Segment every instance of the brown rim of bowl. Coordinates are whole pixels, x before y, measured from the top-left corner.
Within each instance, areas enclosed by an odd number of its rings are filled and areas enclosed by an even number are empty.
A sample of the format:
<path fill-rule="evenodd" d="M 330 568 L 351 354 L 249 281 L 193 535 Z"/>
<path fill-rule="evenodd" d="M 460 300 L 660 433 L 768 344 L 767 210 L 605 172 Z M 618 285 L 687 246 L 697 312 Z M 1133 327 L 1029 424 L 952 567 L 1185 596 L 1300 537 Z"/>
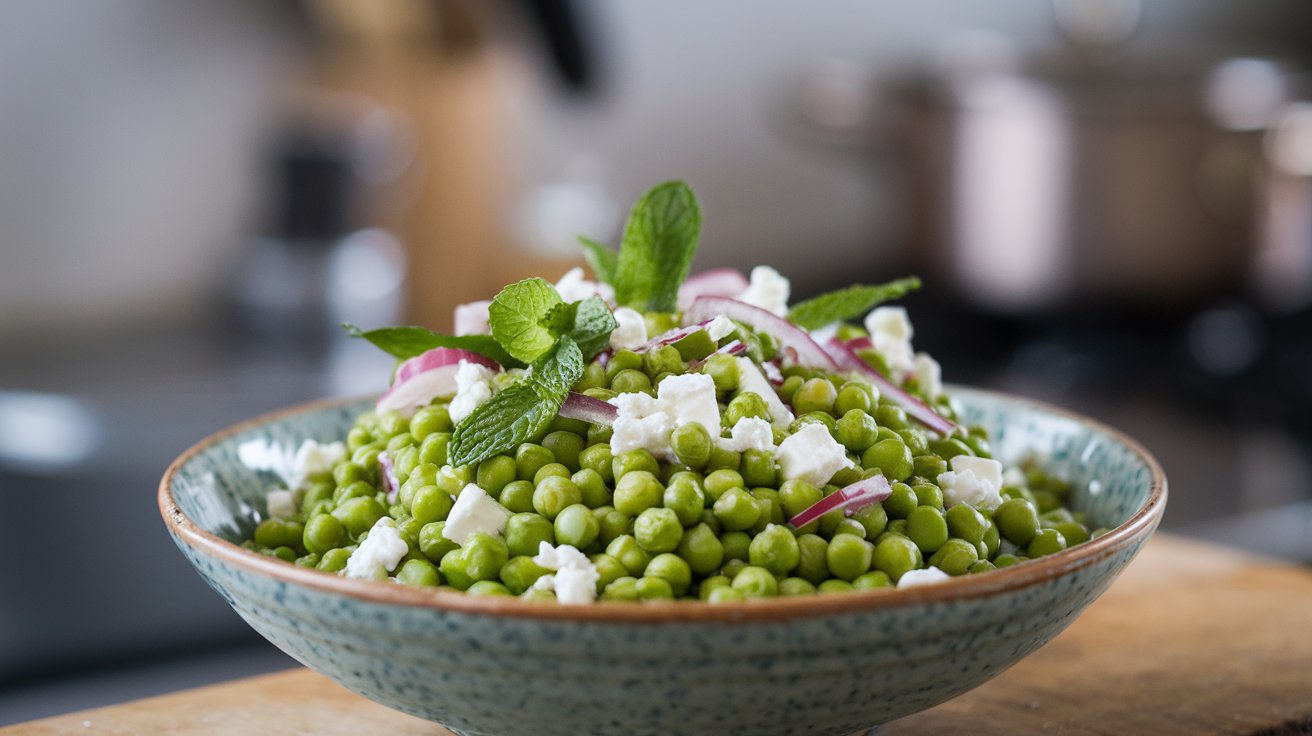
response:
<path fill-rule="evenodd" d="M 158 504 L 171 533 L 197 551 L 266 577 L 328 593 L 380 604 L 411 606 L 453 612 L 534 619 L 592 621 L 639 624 L 679 622 L 724 622 L 801 619 L 978 598 L 1023 588 L 1087 567 L 1150 534 L 1162 516 L 1167 494 L 1167 481 L 1159 464 L 1137 441 L 1102 423 L 1046 403 L 982 389 L 952 387 L 956 390 L 997 398 L 1081 422 L 1112 437 L 1135 453 L 1152 473 L 1149 501 L 1129 520 L 1096 539 L 1044 558 L 978 575 L 964 576 L 945 583 L 900 590 L 890 588 L 821 596 L 789 597 L 711 605 L 701 601 L 607 602 L 578 606 L 500 596 L 469 596 L 463 593 L 352 579 L 300 567 L 250 551 L 197 527 L 172 499 L 171 484 L 178 469 L 197 454 L 231 436 L 277 419 L 363 401 L 364 397 L 313 401 L 263 415 L 214 433 L 188 449 L 169 465 L 159 485 Z"/>

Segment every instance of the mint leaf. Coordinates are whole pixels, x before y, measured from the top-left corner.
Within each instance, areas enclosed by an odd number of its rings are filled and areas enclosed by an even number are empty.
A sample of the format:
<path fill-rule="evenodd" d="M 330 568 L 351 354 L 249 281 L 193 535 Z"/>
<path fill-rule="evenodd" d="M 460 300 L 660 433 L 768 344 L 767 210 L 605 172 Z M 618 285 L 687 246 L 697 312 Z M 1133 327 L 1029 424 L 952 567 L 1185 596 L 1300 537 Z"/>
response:
<path fill-rule="evenodd" d="M 795 305 L 788 313 L 788 319 L 798 326 L 809 330 L 819 328 L 837 321 L 859 317 L 881 303 L 899 298 L 921 287 L 921 281 L 913 276 L 878 285 L 855 285 L 818 296 Z"/>
<path fill-rule="evenodd" d="M 655 186 L 641 197 L 633 207 L 625 227 L 620 250 L 611 283 L 616 290 L 616 303 L 643 311 L 671 312 L 675 310 L 678 288 L 686 278 L 697 244 L 702 222 L 697 200 L 691 189 L 683 181 L 670 181 Z"/>
<path fill-rule="evenodd" d="M 594 296 L 576 303 L 576 308 L 572 323 L 566 334 L 576 343 L 582 354 L 582 360 L 587 361 L 608 346 L 611 333 L 618 325 L 611 311 L 602 299 Z"/>
<path fill-rule="evenodd" d="M 578 239 L 583 248 L 585 260 L 598 280 L 613 285 L 615 272 L 617 267 L 618 255 L 616 251 L 603 244 L 580 235 Z"/>
<path fill-rule="evenodd" d="M 583 358 L 578 346 L 570 337 L 565 336 L 536 362 L 527 378 L 503 390 L 478 407 L 456 427 L 449 446 L 451 464 L 457 466 L 479 463 L 495 455 L 513 449 L 545 428 L 555 417 L 571 386 L 582 376 Z"/>
<path fill-rule="evenodd" d="M 386 352 L 402 360 L 416 356 L 434 348 L 441 347 L 465 350 L 479 354 L 496 361 L 506 367 L 524 367 L 525 363 L 515 359 L 490 335 L 479 335 L 452 336 L 440 334 L 418 326 L 400 326 L 363 331 L 355 325 L 345 323 L 341 326 L 353 337 L 365 339 Z"/>
<path fill-rule="evenodd" d="M 504 287 L 493 300 L 489 308 L 489 321 L 493 337 L 512 356 L 526 363 L 531 363 L 550 349 L 556 341 L 556 336 L 550 328 L 543 325 L 543 320 L 562 299 L 551 284 L 540 278 L 530 278 Z"/>

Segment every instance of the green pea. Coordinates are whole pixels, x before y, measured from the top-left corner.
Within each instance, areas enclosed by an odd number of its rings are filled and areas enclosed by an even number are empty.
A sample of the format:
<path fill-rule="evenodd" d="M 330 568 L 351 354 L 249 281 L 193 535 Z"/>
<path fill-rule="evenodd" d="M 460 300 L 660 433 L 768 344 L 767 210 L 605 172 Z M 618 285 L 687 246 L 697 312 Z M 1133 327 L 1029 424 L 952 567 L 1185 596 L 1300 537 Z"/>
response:
<path fill-rule="evenodd" d="M 929 559 L 929 564 L 953 576 L 963 575 L 968 571 L 969 567 L 979 559 L 978 551 L 974 544 L 962 539 L 953 538 L 937 550 Z"/>
<path fill-rule="evenodd" d="M 746 561 L 749 557 L 749 551 L 751 536 L 742 531 L 726 531 L 721 533 L 719 537 L 723 550 L 725 560 L 735 559 Z"/>
<path fill-rule="evenodd" d="M 741 454 L 740 473 L 746 487 L 772 487 L 776 485 L 777 479 L 777 473 L 776 464 L 773 453 L 763 450 L 749 449 Z"/>
<path fill-rule="evenodd" d="M 878 570 L 872 570 L 856 577 L 851 581 L 852 587 L 856 590 L 868 590 L 891 587 L 893 584 L 891 579 L 885 572 Z"/>
<path fill-rule="evenodd" d="M 569 469 L 571 473 L 580 470 L 580 455 L 585 446 L 584 438 L 577 434 L 567 431 L 555 431 L 550 433 L 542 440 L 542 445 L 552 453 L 555 461 Z"/>
<path fill-rule="evenodd" d="M 711 338 L 708 332 L 704 330 L 698 330 L 672 344 L 683 361 L 698 361 L 706 358 L 718 348 L 717 342 Z"/>
<path fill-rule="evenodd" d="M 491 580 L 477 580 L 465 591 L 467 595 L 478 597 L 483 596 L 512 596 L 511 592 L 506 586 L 499 582 Z"/>
<path fill-rule="evenodd" d="M 443 534 L 445 526 L 445 521 L 438 521 L 426 524 L 421 528 L 418 538 L 418 546 L 422 554 L 431 561 L 440 563 L 443 557 L 449 552 L 458 548 L 455 542 L 446 538 Z"/>
<path fill-rule="evenodd" d="M 1077 522 L 1066 522 L 1056 525 L 1053 529 L 1057 531 L 1062 535 L 1066 542 L 1067 546 L 1074 546 L 1090 540 L 1091 536 L 1087 528 L 1083 525 Z"/>
<path fill-rule="evenodd" d="M 862 466 L 877 469 L 887 478 L 891 481 L 900 481 L 905 480 L 911 476 L 914 469 L 913 460 L 910 450 L 900 438 L 879 441 L 869 447 L 862 455 Z"/>
<path fill-rule="evenodd" d="M 327 551 L 321 554 L 320 559 L 316 566 L 317 569 L 327 572 L 339 572 L 344 570 L 351 554 L 352 550 L 348 548 L 339 547 Z"/>
<path fill-rule="evenodd" d="M 364 481 L 356 481 L 344 486 L 340 486 L 335 489 L 333 496 L 333 502 L 339 506 L 346 501 L 350 499 L 368 497 L 373 497 L 379 491 L 371 483 Z"/>
<path fill-rule="evenodd" d="M 581 549 L 590 545 L 598 538 L 600 530 L 599 522 L 588 508 L 580 503 L 571 505 L 565 508 L 556 515 L 553 526 L 557 543 L 569 545 Z"/>
<path fill-rule="evenodd" d="M 604 553 L 596 553 L 588 557 L 599 574 L 596 590 L 599 595 L 611 582 L 628 575 L 627 569 L 616 559 Z"/>
<path fill-rule="evenodd" d="M 905 410 L 895 405 L 882 403 L 875 409 L 875 417 L 878 424 L 883 427 L 894 429 L 908 428 L 909 424 Z"/>
<path fill-rule="evenodd" d="M 886 536 L 875 546 L 872 562 L 874 568 L 883 572 L 895 583 L 908 571 L 921 568 L 923 564 L 922 555 L 917 545 L 908 538 L 895 534 Z"/>
<path fill-rule="evenodd" d="M 395 411 L 390 411 L 378 416 L 378 430 L 379 434 L 389 438 L 409 431 L 409 422 L 408 418 Z"/>
<path fill-rule="evenodd" d="M 655 477 L 660 471 L 660 465 L 651 453 L 642 449 L 634 449 L 613 458 L 613 477 L 618 481 L 622 480 L 624 476 L 634 472 L 646 472 Z"/>
<path fill-rule="evenodd" d="M 452 432 L 439 431 L 426 435 L 421 442 L 419 452 L 419 459 L 421 463 L 430 463 L 439 468 L 448 464 L 449 455 L 448 453 Z"/>
<path fill-rule="evenodd" d="M 594 359 L 586 365 L 582 375 L 572 388 L 572 390 L 579 392 L 594 388 L 604 387 L 606 384 L 606 367 L 599 362 L 598 360 Z"/>
<path fill-rule="evenodd" d="M 853 584 L 847 581 L 839 579 L 830 579 L 824 581 L 817 586 L 817 593 L 822 595 L 850 593 L 855 590 Z"/>
<path fill-rule="evenodd" d="M 597 518 L 599 526 L 599 533 L 598 540 L 603 546 L 608 545 L 617 537 L 628 533 L 631 529 L 631 518 L 610 506 L 603 506 L 593 510 L 593 515 Z"/>
<path fill-rule="evenodd" d="M 726 392 L 735 390 L 738 386 L 740 378 L 740 368 L 735 357 L 725 354 L 717 354 L 709 357 L 702 368 L 702 372 L 713 379 L 717 392 Z"/>
<path fill-rule="evenodd" d="M 961 439 L 971 450 L 974 455 L 985 458 L 991 458 L 990 446 L 986 438 L 971 434 Z"/>
<path fill-rule="evenodd" d="M 808 424 L 822 424 L 832 435 L 836 430 L 837 424 L 835 418 L 826 412 L 817 412 L 799 414 L 794 421 L 788 426 L 788 433 L 793 434 L 797 432 Z"/>
<path fill-rule="evenodd" d="M 345 501 L 335 509 L 332 513 L 345 527 L 348 532 L 353 538 L 357 538 L 372 527 L 377 521 L 386 515 L 386 510 L 379 501 L 371 496 L 351 498 Z"/>
<path fill-rule="evenodd" d="M 543 467 L 555 461 L 554 455 L 548 449 L 537 444 L 525 442 L 519 445 L 516 450 L 515 457 L 517 472 L 517 479 L 532 481 L 539 470 Z"/>
<path fill-rule="evenodd" d="M 761 510 L 755 499 L 748 492 L 741 488 L 731 488 L 726 491 L 714 502 L 713 509 L 715 515 L 725 529 L 732 530 L 742 530 L 751 528 L 759 518 Z"/>
<path fill-rule="evenodd" d="M 644 575 L 636 581 L 636 588 L 639 600 L 645 601 L 658 600 L 672 600 L 675 596 L 673 587 L 665 578 Z"/>
<path fill-rule="evenodd" d="M 744 489 L 746 485 L 742 475 L 737 470 L 719 469 L 708 474 L 703 481 L 703 487 L 707 498 L 712 504 L 716 501 L 726 492 L 731 489 Z"/>
<path fill-rule="evenodd" d="M 981 552 L 981 559 L 989 559 L 996 555 L 1000 547 L 1000 534 L 996 524 L 990 521 L 987 526 L 981 543 L 984 548 Z"/>
<path fill-rule="evenodd" d="M 722 588 L 731 589 L 731 581 L 728 577 L 721 575 L 715 575 L 706 578 L 699 583 L 698 588 L 698 597 L 704 601 L 708 600 L 711 592 L 717 588 Z"/>
<path fill-rule="evenodd" d="M 1000 569 L 1017 564 L 1023 560 L 1019 557 L 1012 554 L 1000 554 L 992 561 L 996 568 Z"/>
<path fill-rule="evenodd" d="M 802 414 L 813 412 L 832 412 L 837 396 L 837 391 L 834 386 L 829 380 L 822 378 L 812 378 L 803 384 L 792 397 L 792 403 L 795 413 Z"/>
<path fill-rule="evenodd" d="M 778 581 L 773 573 L 760 566 L 747 565 L 732 579 L 731 588 L 738 591 L 746 598 L 757 598 L 772 597 L 778 595 Z"/>
<path fill-rule="evenodd" d="M 606 367 L 606 375 L 607 381 L 611 380 L 620 372 L 626 370 L 640 370 L 643 366 L 644 362 L 641 355 L 631 350 L 618 350 L 612 356 Z"/>
<path fill-rule="evenodd" d="M 886 532 L 898 534 L 906 537 L 907 519 L 893 519 L 895 520 L 890 520 L 886 526 Z"/>
<path fill-rule="evenodd" d="M 1034 558 L 1045 556 L 1064 550 L 1067 546 L 1064 536 L 1055 529 L 1043 529 L 1037 532 L 1026 548 L 1026 553 L 1029 557 Z"/>
<path fill-rule="evenodd" d="M 641 576 L 651 559 L 651 555 L 643 549 L 632 535 L 625 534 L 615 538 L 605 549 L 605 553 L 616 559 L 634 576 Z"/>
<path fill-rule="evenodd" d="M 834 411 L 841 416 L 845 416 L 852 411 L 857 410 L 868 414 L 875 405 L 874 397 L 868 387 L 858 382 L 850 382 L 845 384 L 837 392 L 834 403 Z"/>
<path fill-rule="evenodd" d="M 349 542 L 346 528 L 340 520 L 330 514 L 321 514 L 309 519 L 304 527 L 302 545 L 310 552 L 322 554 L 330 550 L 344 546 Z"/>
<path fill-rule="evenodd" d="M 786 481 L 779 487 L 779 499 L 785 516 L 791 518 L 820 501 L 823 496 L 819 489 L 804 481 L 795 479 Z"/>
<path fill-rule="evenodd" d="M 850 534 L 865 539 L 866 530 L 862 524 L 854 519 L 850 518 L 840 518 L 830 533 L 830 537 L 842 534 Z"/>
<path fill-rule="evenodd" d="M 536 485 L 540 484 L 545 478 L 554 477 L 569 479 L 572 477 L 570 470 L 563 464 L 553 462 L 541 467 L 534 476 L 533 483 Z"/>
<path fill-rule="evenodd" d="M 951 535 L 962 539 L 976 545 L 983 541 L 989 522 L 978 510 L 965 503 L 960 503 L 947 510 L 946 518 Z"/>
<path fill-rule="evenodd" d="M 580 468 L 589 469 L 599 474 L 608 485 L 613 484 L 615 480 L 615 474 L 613 466 L 613 457 L 609 445 L 604 443 L 589 446 L 580 453 Z"/>
<path fill-rule="evenodd" d="M 1028 501 L 1020 498 L 1015 498 L 1004 501 L 994 513 L 994 521 L 1003 537 L 1017 546 L 1024 546 L 1029 544 L 1039 529 L 1039 522 L 1038 513 L 1034 506 Z"/>
<path fill-rule="evenodd" d="M 516 480 L 506 485 L 502 490 L 498 500 L 507 509 L 516 513 L 529 512 L 533 511 L 533 497 L 535 489 L 532 483 L 526 480 Z"/>
<path fill-rule="evenodd" d="M 709 526 L 718 536 L 724 532 L 723 528 L 719 521 L 715 516 L 712 509 L 707 508 L 702 511 L 699 523 L 703 523 Z"/>
<path fill-rule="evenodd" d="M 374 441 L 375 439 L 370 431 L 361 427 L 354 427 L 348 431 L 346 443 L 348 452 L 352 454 L 360 448 Z"/>
<path fill-rule="evenodd" d="M 949 537 L 949 526 L 942 512 L 931 506 L 918 506 L 907 516 L 907 535 L 917 546 L 923 554 L 933 554 L 947 542 Z"/>
<path fill-rule="evenodd" d="M 768 487 L 753 488 L 750 493 L 756 500 L 761 511 L 757 522 L 751 529 L 751 533 L 755 534 L 764 530 L 766 526 L 770 524 L 783 525 L 786 520 L 784 516 L 778 492 Z"/>
<path fill-rule="evenodd" d="M 716 604 L 739 602 L 745 600 L 744 594 L 730 586 L 723 586 L 712 589 L 706 599 L 709 604 Z"/>
<path fill-rule="evenodd" d="M 464 555 L 464 571 L 474 581 L 497 579 L 500 569 L 509 559 L 508 546 L 502 538 L 475 531 L 461 548 Z"/>
<path fill-rule="evenodd" d="M 724 546 L 711 528 L 707 524 L 699 523 L 684 532 L 677 548 L 678 555 L 684 559 L 692 571 L 700 576 L 708 575 L 720 567 L 725 557 Z"/>
<path fill-rule="evenodd" d="M 929 448 L 933 453 L 941 458 L 945 463 L 950 461 L 953 457 L 961 455 L 970 456 L 973 454 L 969 446 L 956 437 L 932 440 L 929 443 Z"/>
<path fill-rule="evenodd" d="M 649 508 L 641 512 L 634 521 L 634 536 L 640 546 L 646 551 L 654 554 L 669 552 L 677 548 L 683 534 L 683 527 L 674 511 L 669 508 Z"/>
<path fill-rule="evenodd" d="M 434 587 L 442 584 L 437 568 L 429 561 L 425 559 L 413 558 L 404 562 L 394 575 L 397 582 L 410 585 Z"/>
<path fill-rule="evenodd" d="M 886 528 L 888 521 L 887 513 L 879 502 L 864 507 L 855 512 L 851 518 L 861 524 L 865 531 L 864 538 L 871 542 L 877 538 Z"/>
<path fill-rule="evenodd" d="M 913 475 L 929 480 L 936 480 L 942 473 L 947 472 L 948 468 L 946 461 L 936 455 L 930 455 L 918 455 L 913 458 Z"/>
<path fill-rule="evenodd" d="M 731 470 L 736 472 L 740 466 L 740 453 L 722 448 L 718 447 L 713 447 L 710 458 L 705 467 L 705 471 L 709 473 L 718 470 Z"/>
<path fill-rule="evenodd" d="M 325 502 L 331 509 L 332 499 L 335 487 L 331 481 L 319 481 L 310 485 L 301 501 L 301 511 L 305 518 L 309 518 L 313 516 L 310 511 L 320 504 Z"/>
<path fill-rule="evenodd" d="M 458 495 L 464 487 L 473 481 L 473 468 L 469 466 L 456 467 L 448 465 L 439 469 L 434 481 L 434 485 L 453 496 Z"/>
<path fill-rule="evenodd" d="M 579 488 L 567 477 L 551 475 L 538 482 L 534 490 L 532 500 L 534 510 L 541 514 L 549 520 L 554 520 L 566 507 L 582 503 L 582 494 Z"/>
<path fill-rule="evenodd" d="M 849 582 L 870 569 L 874 547 L 862 537 L 850 534 L 840 534 L 829 541 L 825 559 L 829 569 L 834 576 Z"/>
<path fill-rule="evenodd" d="M 531 556 L 521 555 L 511 557 L 501 568 L 499 572 L 499 579 L 512 594 L 521 595 L 526 591 L 541 577 L 550 573 L 551 571 L 537 564 Z"/>
<path fill-rule="evenodd" d="M 781 400 L 786 403 L 791 405 L 793 398 L 796 394 L 797 390 L 805 383 L 806 378 L 796 375 L 792 375 L 786 377 L 782 384 L 778 387 L 777 392 Z"/>
<path fill-rule="evenodd" d="M 836 424 L 835 435 L 836 440 L 850 450 L 856 452 L 862 452 L 875 443 L 879 429 L 873 417 L 861 409 L 853 409 L 842 415 Z"/>
<path fill-rule="evenodd" d="M 624 576 L 613 581 L 604 588 L 601 599 L 607 601 L 620 601 L 635 602 L 639 600 L 639 596 L 637 588 L 637 579 L 630 576 Z"/>
<path fill-rule="evenodd" d="M 622 475 L 617 482 L 613 500 L 616 509 L 630 518 L 635 518 L 645 510 L 660 506 L 663 500 L 664 490 L 663 486 L 649 470 L 635 470 Z"/>
<path fill-rule="evenodd" d="M 411 515 L 422 524 L 438 521 L 445 520 L 453 507 L 454 501 L 450 495 L 433 485 L 421 487 L 415 494 L 411 509 Z"/>
<path fill-rule="evenodd" d="M 419 409 L 411 418 L 408 427 L 408 431 L 417 441 L 421 441 L 435 432 L 451 432 L 454 427 L 448 408 L 444 406 L 430 406 Z"/>
<path fill-rule="evenodd" d="M 670 438 L 671 446 L 680 463 L 695 469 L 703 469 L 710 459 L 712 448 L 712 439 L 708 430 L 699 423 L 694 422 L 680 426 L 673 431 Z"/>
<path fill-rule="evenodd" d="M 653 388 L 651 378 L 645 373 L 639 370 L 627 369 L 618 372 L 611 380 L 609 388 L 618 393 L 651 393 Z"/>
<path fill-rule="evenodd" d="M 916 493 L 918 505 L 932 507 L 940 511 L 944 510 L 944 500 L 941 488 L 933 483 L 922 482 L 912 486 L 912 490 Z"/>
<path fill-rule="evenodd" d="M 497 455 L 479 464 L 475 476 L 475 483 L 493 498 L 498 498 L 501 491 L 505 486 L 516 479 L 517 471 L 517 464 L 514 458 L 504 455 Z"/>
<path fill-rule="evenodd" d="M 413 446 L 407 446 L 395 452 L 393 456 L 393 461 L 394 471 L 397 477 L 403 481 L 408 479 L 413 470 L 420 464 L 419 459 L 419 451 L 417 447 Z"/>
<path fill-rule="evenodd" d="M 674 597 L 682 597 L 691 585 L 692 573 L 689 563 L 677 555 L 668 553 L 655 555 L 644 572 L 644 578 L 657 578 L 664 579 L 670 586 Z"/>
<path fill-rule="evenodd" d="M 767 421 L 772 420 L 768 405 L 763 396 L 751 391 L 740 391 L 729 403 L 725 409 L 723 424 L 728 427 L 733 427 L 744 418 L 757 418 Z"/>
<path fill-rule="evenodd" d="M 747 566 L 747 561 L 740 559 L 728 559 L 721 565 L 720 574 L 727 577 L 731 580 L 743 569 Z"/>
<path fill-rule="evenodd" d="M 904 483 L 892 483 L 890 496 L 882 502 L 884 508 L 890 518 L 899 519 L 904 519 L 908 517 L 912 510 L 919 506 L 919 498 L 911 487 Z"/>
<path fill-rule="evenodd" d="M 972 564 L 967 570 L 967 574 L 975 574 L 992 570 L 997 569 L 993 562 L 983 559 L 981 559 Z"/>
<path fill-rule="evenodd" d="M 800 549 L 796 537 L 785 527 L 772 524 L 754 537 L 749 546 L 749 561 L 751 565 L 764 568 L 775 575 L 786 575 L 798 566 L 800 559 Z"/>
<path fill-rule="evenodd" d="M 648 376 L 654 378 L 664 373 L 681 374 L 685 372 L 685 365 L 678 349 L 671 345 L 663 345 L 649 350 L 643 355 L 644 361 L 643 369 Z"/>
<path fill-rule="evenodd" d="M 466 561 L 463 549 L 454 549 L 444 554 L 439 563 L 439 569 L 442 579 L 449 585 L 458 590 L 467 590 L 475 581 L 466 572 Z"/>
<path fill-rule="evenodd" d="M 705 494 L 700 482 L 694 473 L 676 473 L 666 487 L 663 496 L 663 503 L 664 507 L 673 511 L 682 525 L 691 526 L 699 520 L 705 505 Z"/>

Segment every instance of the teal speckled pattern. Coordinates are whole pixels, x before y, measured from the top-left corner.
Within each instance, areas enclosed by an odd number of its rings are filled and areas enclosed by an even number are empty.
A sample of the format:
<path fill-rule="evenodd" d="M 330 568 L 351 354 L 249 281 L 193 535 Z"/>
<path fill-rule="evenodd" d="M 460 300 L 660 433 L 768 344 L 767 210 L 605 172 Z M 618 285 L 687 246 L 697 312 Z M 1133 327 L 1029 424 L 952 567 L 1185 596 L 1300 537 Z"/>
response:
<path fill-rule="evenodd" d="M 269 481 L 237 463 L 236 447 L 245 440 L 262 437 L 296 445 L 306 437 L 327 441 L 341 437 L 365 402 L 317 406 L 246 426 L 201 444 L 166 476 L 161 505 L 179 547 L 206 581 L 255 629 L 298 660 L 372 700 L 439 723 L 464 736 L 624 734 L 851 734 L 931 706 L 978 685 L 1050 640 L 1110 584 L 1157 526 L 1166 492 L 1153 460 L 1113 432 L 1050 408 L 986 392 L 954 388 L 965 420 L 990 427 L 996 454 L 1010 460 L 1036 450 L 1081 489 L 1073 503 L 1088 513 L 1094 525 L 1126 525 L 1094 543 L 1039 561 L 925 588 L 736 605 L 706 616 L 707 604 L 603 604 L 576 608 L 514 601 L 492 612 L 449 601 L 455 596 L 341 579 L 276 562 L 230 546 L 252 528 Z M 685 613 L 667 618 L 619 613 L 637 608 Z"/>

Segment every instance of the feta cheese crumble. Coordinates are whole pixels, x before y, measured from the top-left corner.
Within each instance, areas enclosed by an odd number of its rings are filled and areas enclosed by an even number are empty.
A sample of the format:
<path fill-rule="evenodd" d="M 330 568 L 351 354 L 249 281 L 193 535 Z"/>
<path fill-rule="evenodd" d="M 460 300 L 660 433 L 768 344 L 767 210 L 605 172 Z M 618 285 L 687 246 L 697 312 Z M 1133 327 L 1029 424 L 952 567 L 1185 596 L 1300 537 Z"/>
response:
<path fill-rule="evenodd" d="M 449 513 L 443 532 L 444 537 L 463 546 L 474 533 L 483 533 L 493 536 L 501 536 L 511 512 L 486 493 L 482 488 L 473 483 L 468 483 L 461 491 Z"/>
<path fill-rule="evenodd" d="M 795 433 L 785 438 L 778 448 L 778 461 L 784 477 L 789 480 L 802 480 L 818 488 L 824 486 L 838 470 L 852 466 L 852 462 L 846 456 L 843 446 L 834 440 L 825 426 L 820 424 L 807 424 Z"/>
<path fill-rule="evenodd" d="M 648 338 L 644 316 L 635 310 L 627 307 L 620 307 L 612 313 L 618 325 L 611 334 L 609 344 L 612 349 L 633 349 L 639 347 L 647 342 Z"/>
<path fill-rule="evenodd" d="M 774 426 L 781 427 L 787 427 L 794 419 L 794 415 L 780 399 L 774 389 L 752 360 L 746 357 L 738 357 L 737 362 L 740 370 L 739 385 L 740 390 L 756 393 L 764 400 L 770 413 Z"/>
<path fill-rule="evenodd" d="M 270 518 L 292 519 L 310 477 L 330 473 L 334 465 L 342 461 L 346 455 L 346 448 L 342 442 L 322 443 L 307 439 L 294 452 L 278 443 L 262 439 L 243 442 L 238 448 L 238 460 L 249 469 L 274 472 L 286 486 L 269 488 L 266 494 L 266 510 Z"/>
<path fill-rule="evenodd" d="M 713 378 L 704 374 L 669 375 L 658 385 L 656 398 L 640 392 L 619 394 L 609 401 L 618 408 L 611 440 L 611 450 L 616 455 L 635 449 L 645 449 L 658 458 L 672 459 L 673 455 L 669 442 L 670 432 L 689 423 L 700 423 L 714 437 L 719 435 L 720 415 Z"/>
<path fill-rule="evenodd" d="M 449 412 L 452 422 L 457 424 L 474 411 L 477 407 L 491 398 L 493 394 L 492 382 L 495 376 L 494 371 L 481 364 L 461 359 L 455 376 L 456 386 L 456 393 L 449 403 Z"/>
<path fill-rule="evenodd" d="M 904 573 L 897 583 L 897 588 L 904 588 L 935 584 L 951 579 L 950 575 L 938 568 L 932 566 L 922 570 L 911 570 Z"/>
<path fill-rule="evenodd" d="M 915 368 L 914 353 L 911 342 L 914 332 L 905 308 L 896 306 L 882 306 L 874 309 L 866 316 L 864 324 L 870 335 L 871 343 L 875 350 L 883 356 L 894 378 L 900 381 Z"/>
<path fill-rule="evenodd" d="M 720 427 L 720 413 L 713 377 L 698 372 L 680 375 L 671 375 L 662 380 L 657 388 L 657 398 L 672 419 L 672 430 L 691 423 L 699 423 L 713 436 L 718 435 Z"/>
<path fill-rule="evenodd" d="M 704 329 L 712 339 L 717 342 L 727 336 L 733 333 L 737 328 L 734 322 L 725 316 L 721 315 L 714 318 L 706 325 Z"/>
<path fill-rule="evenodd" d="M 534 562 L 545 568 L 555 570 L 554 574 L 542 576 L 535 582 L 533 587 L 540 590 L 552 590 L 556 593 L 557 601 L 566 604 L 581 604 L 592 603 L 596 597 L 596 587 L 601 575 L 593 563 L 578 549 L 570 545 L 562 545 L 555 547 L 543 540 L 539 547 L 539 553 L 534 558 Z"/>
<path fill-rule="evenodd" d="M 395 526 L 395 522 L 388 516 L 378 520 L 369 531 L 367 537 L 348 558 L 345 573 L 348 578 L 371 579 L 385 578 L 388 572 L 394 570 L 408 550 L 408 546 Z"/>
<path fill-rule="evenodd" d="M 595 296 L 599 296 L 608 303 L 614 303 L 614 293 L 613 288 L 606 284 L 596 282 L 585 279 L 583 268 L 575 267 L 566 272 L 554 286 L 564 302 L 575 302 Z"/>
<path fill-rule="evenodd" d="M 294 491 L 281 488 L 271 488 L 266 495 L 266 506 L 269 517 L 286 520 L 293 519 L 296 513 L 297 495 Z"/>
<path fill-rule="evenodd" d="M 774 453 L 777 449 L 774 443 L 773 431 L 770 424 L 764 420 L 756 417 L 743 417 L 735 424 L 731 431 L 731 437 L 727 439 L 721 439 L 719 443 L 722 448 L 740 453 L 749 450 L 756 450 Z"/>
<path fill-rule="evenodd" d="M 939 396 L 942 392 L 941 368 L 938 362 L 925 352 L 915 354 L 912 372 L 921 391 L 928 399 L 933 399 Z"/>
<path fill-rule="evenodd" d="M 945 507 L 950 507 L 960 503 L 964 503 L 979 508 L 992 510 L 1001 504 L 1002 470 L 1001 463 L 995 460 L 962 455 L 952 457 L 950 463 L 952 470 L 939 474 L 937 480 L 943 492 Z"/>
<path fill-rule="evenodd" d="M 768 266 L 758 265 L 750 273 L 748 288 L 738 297 L 738 301 L 763 309 L 781 317 L 787 316 L 791 286 L 790 281 L 776 270 Z"/>

